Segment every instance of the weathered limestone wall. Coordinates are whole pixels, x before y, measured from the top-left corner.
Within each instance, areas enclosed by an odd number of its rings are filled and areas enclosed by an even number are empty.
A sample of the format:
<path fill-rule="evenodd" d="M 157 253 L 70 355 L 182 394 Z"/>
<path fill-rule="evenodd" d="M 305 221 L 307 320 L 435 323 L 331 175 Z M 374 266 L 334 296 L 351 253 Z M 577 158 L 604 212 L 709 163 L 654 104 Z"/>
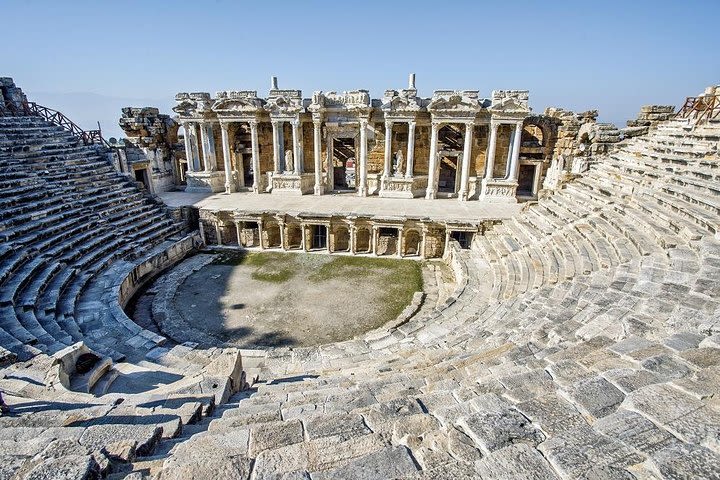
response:
<path fill-rule="evenodd" d="M 9 109 L 18 110 L 22 108 L 23 104 L 27 102 L 27 98 L 20 88 L 15 85 L 13 79 L 9 77 L 0 77 L 0 110 L 5 111 Z M 9 106 L 5 104 L 9 102 Z"/>
<path fill-rule="evenodd" d="M 178 124 L 167 115 L 160 114 L 158 108 L 148 107 L 139 108 L 127 107 L 122 109 L 122 115 L 119 121 L 119 125 L 123 130 L 126 136 L 124 154 L 129 168 L 136 166 L 143 166 L 146 162 L 152 181 L 152 185 L 154 192 L 168 191 L 174 188 L 179 177 L 177 157 L 185 149 L 178 140 Z"/>
<path fill-rule="evenodd" d="M 314 128 L 312 122 L 303 122 L 301 127 L 302 135 L 302 139 L 301 143 L 303 148 L 304 164 L 304 172 L 309 173 L 315 173 L 314 156 Z M 321 161 L 321 168 L 323 164 Z"/>
<path fill-rule="evenodd" d="M 650 129 L 654 128 L 657 124 L 671 119 L 675 117 L 675 107 L 671 105 L 646 105 L 641 108 L 636 119 L 626 121 L 627 127 L 622 130 L 624 137 L 628 138 L 647 134 Z"/>
<path fill-rule="evenodd" d="M 273 162 L 273 147 L 272 124 L 265 122 L 258 123 L 258 134 L 259 152 L 261 172 L 272 171 L 274 167 Z"/>

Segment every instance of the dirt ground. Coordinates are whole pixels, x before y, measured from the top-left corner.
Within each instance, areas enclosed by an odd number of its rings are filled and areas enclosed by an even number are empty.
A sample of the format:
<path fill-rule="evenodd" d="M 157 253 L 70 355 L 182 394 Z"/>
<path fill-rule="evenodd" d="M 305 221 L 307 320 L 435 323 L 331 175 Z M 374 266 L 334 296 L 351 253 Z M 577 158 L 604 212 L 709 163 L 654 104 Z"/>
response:
<path fill-rule="evenodd" d="M 177 308 L 192 325 L 202 325 L 207 332 L 243 348 L 275 346 L 308 346 L 345 340 L 378 327 L 395 318 L 410 301 L 414 292 L 422 289 L 421 265 L 417 261 L 406 260 L 292 253 L 251 253 L 246 255 L 225 251 L 212 263 L 188 277 L 178 290 L 174 300 Z"/>

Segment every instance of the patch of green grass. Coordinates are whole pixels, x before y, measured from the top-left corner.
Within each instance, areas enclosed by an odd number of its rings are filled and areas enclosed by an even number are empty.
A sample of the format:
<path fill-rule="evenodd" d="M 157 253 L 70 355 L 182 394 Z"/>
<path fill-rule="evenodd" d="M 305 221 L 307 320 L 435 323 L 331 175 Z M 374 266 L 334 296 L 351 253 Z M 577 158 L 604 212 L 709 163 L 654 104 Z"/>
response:
<path fill-rule="evenodd" d="M 413 294 L 418 291 L 422 291 L 423 285 L 421 266 L 420 262 L 403 260 L 396 260 L 399 264 L 384 282 L 385 292 L 383 296 L 384 313 L 388 321 L 397 317 L 412 300 Z"/>
<path fill-rule="evenodd" d="M 282 269 L 281 270 L 271 271 L 265 271 L 257 270 L 251 273 L 251 277 L 256 280 L 272 283 L 283 283 L 287 281 L 293 277 L 295 273 L 292 269 Z"/>
<path fill-rule="evenodd" d="M 251 267 L 255 267 L 255 270 L 251 273 L 251 277 L 256 280 L 273 283 L 282 283 L 286 282 L 294 276 L 298 268 L 295 256 L 291 254 L 287 254 L 270 252 L 264 252 L 262 253 L 251 253 L 246 256 L 244 264 Z"/>
<path fill-rule="evenodd" d="M 415 261 L 381 258 L 375 258 L 348 256 L 337 256 L 331 261 L 323 265 L 314 273 L 307 278 L 311 281 L 316 283 L 336 279 L 357 279 L 364 278 L 368 281 L 376 282 L 384 288 L 381 300 L 384 309 L 383 314 L 387 321 L 396 318 L 411 301 L 414 293 L 422 290 L 423 286 L 421 264 Z"/>
<path fill-rule="evenodd" d="M 345 256 L 337 256 L 331 261 L 324 264 L 314 273 L 309 278 L 311 281 L 318 282 L 336 279 L 361 278 L 376 274 L 379 269 L 390 269 L 394 268 L 394 262 L 399 262 L 399 260 L 376 258 Z"/>

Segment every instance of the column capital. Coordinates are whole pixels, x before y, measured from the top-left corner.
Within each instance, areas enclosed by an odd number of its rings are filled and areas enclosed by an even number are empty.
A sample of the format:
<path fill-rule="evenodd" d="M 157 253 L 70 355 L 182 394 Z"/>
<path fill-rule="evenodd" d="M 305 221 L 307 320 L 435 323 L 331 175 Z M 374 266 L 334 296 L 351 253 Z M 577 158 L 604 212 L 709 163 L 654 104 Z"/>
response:
<path fill-rule="evenodd" d="M 289 121 L 293 127 L 297 127 L 299 126 L 301 122 L 300 119 L 296 118 L 293 119 Z"/>
<path fill-rule="evenodd" d="M 366 128 L 369 122 L 368 119 L 362 118 L 361 119 L 360 117 L 359 122 L 361 128 Z"/>
<path fill-rule="evenodd" d="M 258 126 L 259 122 L 257 119 L 252 119 L 248 121 L 248 122 L 251 127 L 251 128 L 255 128 Z"/>
<path fill-rule="evenodd" d="M 466 128 L 473 128 L 475 126 L 475 122 L 473 121 L 466 121 L 465 124 Z"/>
<path fill-rule="evenodd" d="M 277 127 L 280 123 L 283 123 L 280 120 L 276 119 L 271 119 L 271 121 L 270 121 L 273 126 L 273 127 Z"/>
<path fill-rule="evenodd" d="M 443 122 L 437 120 L 433 120 L 431 123 L 431 128 L 436 131 L 439 130 L 439 129 Z"/>
<path fill-rule="evenodd" d="M 395 120 L 387 119 L 386 119 L 384 123 L 386 128 L 392 128 L 395 122 L 393 121 Z"/>
<path fill-rule="evenodd" d="M 220 121 L 219 123 L 222 130 L 226 132 L 228 131 L 229 125 L 232 122 L 226 121 Z"/>
<path fill-rule="evenodd" d="M 416 124 L 416 120 L 414 119 L 407 121 L 409 127 L 414 128 L 415 128 Z"/>
<path fill-rule="evenodd" d="M 319 128 L 322 126 L 322 119 L 317 119 L 313 118 L 313 123 L 314 127 Z"/>

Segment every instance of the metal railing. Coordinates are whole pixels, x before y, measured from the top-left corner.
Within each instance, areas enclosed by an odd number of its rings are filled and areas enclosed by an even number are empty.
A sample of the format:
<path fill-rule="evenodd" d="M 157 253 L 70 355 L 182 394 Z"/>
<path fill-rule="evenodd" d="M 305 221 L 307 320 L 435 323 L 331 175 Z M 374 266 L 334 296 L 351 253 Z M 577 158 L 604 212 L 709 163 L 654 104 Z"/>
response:
<path fill-rule="evenodd" d="M 685 102 L 678 112 L 676 118 L 684 118 L 698 121 L 714 119 L 720 117 L 720 94 L 713 94 L 694 97 L 687 97 Z"/>
<path fill-rule="evenodd" d="M 15 102 L 11 102 L 6 100 L 4 109 L 0 109 L 0 116 L 38 116 L 55 125 L 60 126 L 83 141 L 84 145 L 100 144 L 98 145 L 110 146 L 108 142 L 103 138 L 99 123 L 97 130 L 84 130 L 76 124 L 61 112 L 38 104 L 34 102 L 23 102 L 19 104 Z"/>

